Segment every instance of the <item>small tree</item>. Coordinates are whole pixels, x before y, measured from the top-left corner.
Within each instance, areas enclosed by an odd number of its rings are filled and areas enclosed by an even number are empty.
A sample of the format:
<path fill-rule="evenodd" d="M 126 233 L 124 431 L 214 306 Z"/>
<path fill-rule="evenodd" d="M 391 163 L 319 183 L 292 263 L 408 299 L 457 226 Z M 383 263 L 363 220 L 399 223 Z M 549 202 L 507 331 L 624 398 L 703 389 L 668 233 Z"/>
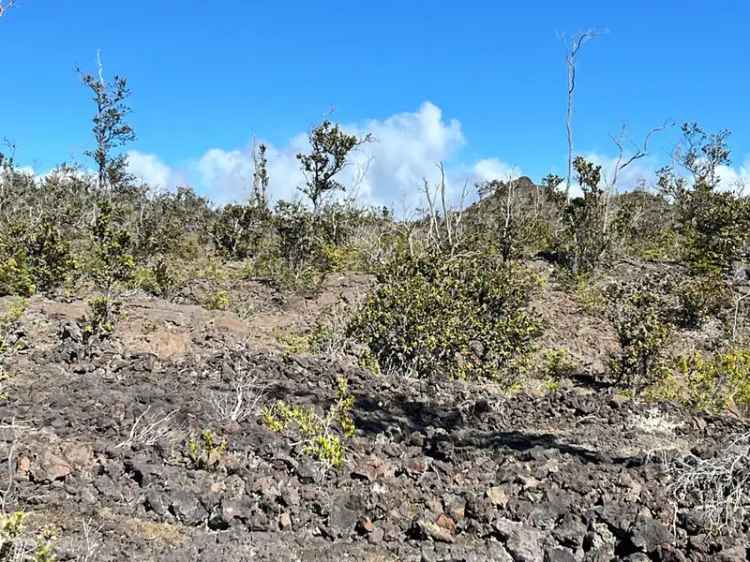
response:
<path fill-rule="evenodd" d="M 267 192 L 269 183 L 268 162 L 266 155 L 267 148 L 265 144 L 261 143 L 257 145 L 253 143 L 252 153 L 253 171 L 252 196 L 253 204 L 264 209 L 268 208 Z"/>
<path fill-rule="evenodd" d="M 681 127 L 687 148 L 676 151 L 677 160 L 690 174 L 689 178 L 682 177 L 671 167 L 662 168 L 658 173 L 658 185 L 663 195 L 674 202 L 677 216 L 677 231 L 685 240 L 687 261 L 694 273 L 727 272 L 734 262 L 742 257 L 749 237 L 750 221 L 750 205 L 746 197 L 730 192 L 717 190 L 720 182 L 719 167 L 729 163 L 730 152 L 727 143 L 729 131 L 723 130 L 714 134 L 707 133 L 696 124 L 688 123 Z"/>
<path fill-rule="evenodd" d="M 92 130 L 96 143 L 96 148 L 85 153 L 96 162 L 98 170 L 98 189 L 111 191 L 126 181 L 129 177 L 126 170 L 127 158 L 125 154 L 114 155 L 113 150 L 135 140 L 135 133 L 131 126 L 124 121 L 131 109 L 125 102 L 131 93 L 128 87 L 126 78 L 116 75 L 111 83 L 106 82 L 99 52 L 97 56 L 98 76 L 78 71 L 84 85 L 91 90 L 96 108 Z"/>
<path fill-rule="evenodd" d="M 569 251 L 571 268 L 575 274 L 594 269 L 600 262 L 609 245 L 609 237 L 606 231 L 606 202 L 604 190 L 600 188 L 601 176 L 601 166 L 595 165 L 579 155 L 573 163 L 578 176 L 578 180 L 583 192 L 583 196 L 570 201 L 565 211 L 566 229 L 569 241 L 572 246 Z"/>
<path fill-rule="evenodd" d="M 100 203 L 98 212 L 91 233 L 92 237 L 94 262 L 92 266 L 92 274 L 104 296 L 91 302 L 96 319 L 91 323 L 95 326 L 102 326 L 106 332 L 110 329 L 114 304 L 114 295 L 119 284 L 129 281 L 132 277 L 136 265 L 132 253 L 132 241 L 130 233 L 120 225 L 116 212 L 109 200 L 105 200 Z"/>
<path fill-rule="evenodd" d="M 346 134 L 338 125 L 326 120 L 311 131 L 309 138 L 311 149 L 309 154 L 299 153 L 297 157 L 306 179 L 304 186 L 300 187 L 301 191 L 310 198 L 316 213 L 319 209 L 322 199 L 327 193 L 335 191 L 344 191 L 345 187 L 335 179 L 336 175 L 343 170 L 347 163 L 347 158 L 351 151 L 357 147 L 371 140 L 371 135 L 359 138 L 355 135 Z"/>

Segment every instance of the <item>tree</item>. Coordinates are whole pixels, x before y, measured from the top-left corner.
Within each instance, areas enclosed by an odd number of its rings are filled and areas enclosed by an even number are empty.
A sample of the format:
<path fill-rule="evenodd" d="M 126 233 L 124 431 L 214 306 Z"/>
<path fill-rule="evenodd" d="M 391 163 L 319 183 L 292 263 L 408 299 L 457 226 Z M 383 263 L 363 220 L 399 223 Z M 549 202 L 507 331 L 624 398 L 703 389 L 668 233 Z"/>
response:
<path fill-rule="evenodd" d="M 269 183 L 268 162 L 266 155 L 267 147 L 264 143 L 257 144 L 253 142 L 252 152 L 253 172 L 253 178 L 252 191 L 253 203 L 257 206 L 266 209 L 268 206 L 267 191 Z"/>
<path fill-rule="evenodd" d="M 335 191 L 344 191 L 345 187 L 335 179 L 336 175 L 343 170 L 347 163 L 347 158 L 351 151 L 372 139 L 370 133 L 359 139 L 356 135 L 350 135 L 341 130 L 338 124 L 333 124 L 329 120 L 325 120 L 311 131 L 308 138 L 312 149 L 308 154 L 298 153 L 297 157 L 306 179 L 305 186 L 299 187 L 301 191 L 309 197 L 317 214 L 322 199 L 327 193 Z"/>
<path fill-rule="evenodd" d="M 688 263 L 694 273 L 726 272 L 730 270 L 734 262 L 742 257 L 749 239 L 748 232 L 750 225 L 750 202 L 740 194 L 718 189 L 720 183 L 719 170 L 730 162 L 730 152 L 727 142 L 730 133 L 726 129 L 712 134 L 705 131 L 695 123 L 687 123 L 682 126 L 685 148 L 677 148 L 676 159 L 691 175 L 687 178 L 683 177 L 672 167 L 665 167 L 658 171 L 660 192 L 674 202 L 677 216 L 677 231 L 685 238 Z"/>
<path fill-rule="evenodd" d="M 566 56 L 567 74 L 567 101 L 566 126 L 568 149 L 568 154 L 566 184 L 565 195 L 568 199 L 571 185 L 573 170 L 573 153 L 574 149 L 573 138 L 573 115 L 574 97 L 576 85 L 576 66 L 578 54 L 586 43 L 602 33 L 600 31 L 592 30 L 588 30 L 574 35 L 569 44 L 569 48 Z"/>
<path fill-rule="evenodd" d="M 127 156 L 123 154 L 114 155 L 113 150 L 135 140 L 135 133 L 132 127 L 124 121 L 131 109 L 125 102 L 131 93 L 128 87 L 126 78 L 116 75 L 112 82 L 105 82 L 100 53 L 97 54 L 98 77 L 78 70 L 84 85 L 91 90 L 96 107 L 92 130 L 96 143 L 96 148 L 85 153 L 96 162 L 98 170 L 98 187 L 111 193 L 113 189 L 125 183 L 129 178 L 127 171 Z"/>
<path fill-rule="evenodd" d="M 0 17 L 2 17 L 6 11 L 14 6 L 15 2 L 15 0 L 9 0 L 6 2 L 2 2 L 4 1 L 0 0 Z"/>

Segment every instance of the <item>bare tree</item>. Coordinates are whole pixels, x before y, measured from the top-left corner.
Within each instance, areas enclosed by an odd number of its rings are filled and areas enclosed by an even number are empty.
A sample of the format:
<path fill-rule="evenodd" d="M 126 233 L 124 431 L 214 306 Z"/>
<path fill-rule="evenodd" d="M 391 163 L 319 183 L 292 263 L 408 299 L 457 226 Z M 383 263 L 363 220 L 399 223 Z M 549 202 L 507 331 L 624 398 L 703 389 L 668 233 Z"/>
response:
<path fill-rule="evenodd" d="M 449 207 L 446 198 L 446 180 L 444 164 L 440 162 L 437 166 L 441 177 L 435 187 L 431 188 L 427 179 L 423 177 L 423 190 L 428 207 L 429 233 L 429 238 L 432 244 L 442 251 L 447 251 L 450 255 L 454 253 L 460 239 L 460 230 L 463 214 L 464 203 L 468 184 L 465 182 L 457 207 L 453 208 Z M 440 210 L 437 209 L 440 204 Z"/>
<path fill-rule="evenodd" d="M 6 11 L 14 6 L 15 2 L 15 0 L 9 0 L 5 2 L 2 1 L 4 0 L 0 0 L 0 17 L 2 17 Z"/>
<path fill-rule="evenodd" d="M 594 30 L 588 30 L 576 33 L 569 42 L 566 58 L 567 72 L 567 101 L 566 124 L 568 151 L 567 171 L 565 195 L 568 199 L 572 180 L 573 168 L 573 153 L 574 149 L 573 136 L 573 121 L 574 99 L 576 84 L 576 64 L 579 53 L 585 44 L 592 39 L 602 34 L 602 31 Z"/>
<path fill-rule="evenodd" d="M 605 197 L 605 205 L 604 230 L 607 230 L 609 223 L 610 204 L 612 197 L 617 194 L 617 184 L 621 173 L 627 168 L 635 162 L 649 155 L 649 145 L 651 140 L 654 135 L 664 130 L 674 124 L 670 121 L 666 121 L 661 126 L 650 129 L 646 135 L 642 144 L 635 146 L 629 156 L 626 155 L 627 151 L 625 146 L 627 137 L 627 129 L 626 124 L 622 126 L 620 132 L 616 135 L 611 135 L 611 139 L 618 149 L 618 155 L 612 170 L 609 182 L 607 182 Z"/>

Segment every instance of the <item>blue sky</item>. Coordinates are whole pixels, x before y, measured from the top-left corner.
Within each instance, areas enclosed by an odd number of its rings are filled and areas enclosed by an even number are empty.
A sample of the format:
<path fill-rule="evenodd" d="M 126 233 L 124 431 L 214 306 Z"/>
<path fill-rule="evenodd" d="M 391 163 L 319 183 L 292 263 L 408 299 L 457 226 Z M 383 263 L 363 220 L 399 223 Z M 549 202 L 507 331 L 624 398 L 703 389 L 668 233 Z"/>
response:
<path fill-rule="evenodd" d="M 564 172 L 566 153 L 564 126 L 566 75 L 563 46 L 558 35 L 596 26 L 609 31 L 588 45 L 580 57 L 575 123 L 577 151 L 606 161 L 616 153 L 609 137 L 627 122 L 634 141 L 666 119 L 698 121 L 709 129 L 730 128 L 736 175 L 747 175 L 750 150 L 750 112 L 747 108 L 750 3 L 745 1 L 515 2 L 479 1 L 252 1 L 132 0 L 124 3 L 87 0 L 18 0 L 17 7 L 0 20 L 0 42 L 3 61 L 0 76 L 0 135 L 18 144 L 17 160 L 41 172 L 64 160 L 86 161 L 82 153 L 89 145 L 91 104 L 73 69 L 77 65 L 93 71 L 97 48 L 102 51 L 106 72 L 126 74 L 133 90 L 131 121 L 137 132 L 133 170 L 160 184 L 190 183 L 220 201 L 240 197 L 247 171 L 247 150 L 253 134 L 273 146 L 272 186 L 280 197 L 293 193 L 297 179 L 293 153 L 304 145 L 301 135 L 334 107 L 334 118 L 355 131 L 375 130 L 378 143 L 359 164 L 366 196 L 391 203 L 417 187 L 414 179 L 434 172 L 433 160 L 447 160 L 453 184 L 513 169 L 537 179 L 550 171 Z M 653 145 L 653 155 L 640 168 L 653 167 L 668 156 L 676 135 L 664 134 Z"/>

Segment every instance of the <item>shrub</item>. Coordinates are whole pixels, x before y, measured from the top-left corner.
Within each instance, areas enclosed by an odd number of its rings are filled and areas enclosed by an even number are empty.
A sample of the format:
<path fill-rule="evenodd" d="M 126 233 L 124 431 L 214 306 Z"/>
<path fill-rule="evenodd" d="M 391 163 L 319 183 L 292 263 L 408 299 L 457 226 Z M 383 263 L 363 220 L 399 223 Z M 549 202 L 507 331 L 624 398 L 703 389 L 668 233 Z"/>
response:
<path fill-rule="evenodd" d="M 37 291 L 47 291 L 63 285 L 68 273 L 75 267 L 68 240 L 64 239 L 60 230 L 49 216 L 45 215 L 32 222 L 15 221 L 8 225 L 0 243 L 0 293 L 29 296 Z"/>
<path fill-rule="evenodd" d="M 727 146 L 728 130 L 710 135 L 696 124 L 686 123 L 682 128 L 687 149 L 678 154 L 680 162 L 690 173 L 692 177 L 687 179 L 676 174 L 672 168 L 666 167 L 659 170 L 658 184 L 662 194 L 674 203 L 677 216 L 677 230 L 684 240 L 686 260 L 695 273 L 726 272 L 744 253 L 750 227 L 750 205 L 747 198 L 735 193 L 718 190 L 720 181 L 719 168 L 729 163 L 730 152 Z"/>
<path fill-rule="evenodd" d="M 547 378 L 555 380 L 571 375 L 575 372 L 576 365 L 567 348 L 557 348 L 545 350 L 542 355 L 542 374 Z"/>
<path fill-rule="evenodd" d="M 350 413 L 354 403 L 353 397 L 349 393 L 347 379 L 342 377 L 337 380 L 337 391 L 336 400 L 329 409 L 325 417 L 321 418 L 314 409 L 297 406 L 291 406 L 282 401 L 276 402 L 273 406 L 265 408 L 262 413 L 263 421 L 268 428 L 277 432 L 285 431 L 292 424 L 302 437 L 304 444 L 303 452 L 330 466 L 337 467 L 342 466 L 344 459 L 344 444 L 339 433 L 345 438 L 351 438 L 355 433 L 356 429 Z M 334 424 L 338 425 L 337 431 Z"/>
<path fill-rule="evenodd" d="M 217 290 L 208 296 L 204 304 L 205 307 L 210 310 L 226 311 L 229 307 L 231 303 L 230 297 L 227 291 L 223 290 Z"/>
<path fill-rule="evenodd" d="M 683 325 L 690 327 L 700 326 L 707 316 L 716 314 L 731 302 L 731 291 L 721 275 L 715 271 L 689 277 L 680 283 L 677 288 L 677 293 L 680 305 L 680 319 Z"/>
<path fill-rule="evenodd" d="M 47 528 L 34 535 L 26 531 L 26 525 L 27 513 L 22 511 L 16 511 L 12 513 L 0 515 L 0 562 L 55 562 L 57 559 L 53 552 L 53 546 L 54 533 Z"/>
<path fill-rule="evenodd" d="M 647 389 L 647 396 L 652 399 L 676 401 L 687 405 L 696 410 L 714 413 L 721 413 L 731 406 L 735 406 L 746 412 L 750 412 L 750 349 L 738 348 L 706 357 L 698 352 L 677 358 L 662 378 Z"/>
<path fill-rule="evenodd" d="M 538 281 L 532 273 L 518 265 L 501 263 L 495 257 L 476 255 L 446 259 L 435 256 L 413 257 L 403 255 L 396 257 L 380 276 L 381 284 L 355 315 L 349 326 L 349 335 L 368 346 L 384 372 L 399 367 L 420 377 L 432 376 L 477 377 L 499 379 L 508 375 L 515 364 L 528 356 L 535 338 L 541 334 L 541 323 L 532 317 L 528 309 L 531 294 Z"/>
<path fill-rule="evenodd" d="M 301 153 L 296 155 L 306 179 L 305 184 L 298 189 L 310 198 L 316 213 L 323 199 L 328 193 L 336 191 L 344 191 L 344 186 L 334 178 L 347 165 L 347 158 L 351 151 L 363 144 L 370 141 L 371 136 L 367 135 L 361 138 L 345 133 L 338 125 L 325 120 L 311 131 L 308 138 L 312 150 L 307 154 Z"/>
<path fill-rule="evenodd" d="M 191 434 L 186 443 L 186 454 L 194 468 L 207 470 L 216 467 L 221 461 L 226 451 L 227 445 L 226 439 L 219 439 L 210 429 L 205 429 L 197 437 Z"/>
<path fill-rule="evenodd" d="M 672 481 L 669 487 L 675 499 L 675 509 L 689 507 L 698 517 L 698 521 L 706 530 L 716 535 L 727 533 L 747 531 L 746 523 L 750 498 L 750 433 L 741 433 L 729 437 L 717 449 L 717 453 L 708 458 L 701 458 L 691 453 L 683 457 L 678 457 L 670 464 L 668 473 Z"/>
<path fill-rule="evenodd" d="M 5 313 L 0 315 L 0 400 L 7 400 L 7 395 L 2 388 L 7 376 L 4 369 L 4 360 L 15 351 L 24 348 L 23 341 L 16 332 L 17 323 L 25 311 L 27 304 L 26 299 L 19 299 L 10 305 Z"/>
<path fill-rule="evenodd" d="M 222 208 L 217 220 L 212 225 L 212 237 L 218 250 L 228 257 L 235 259 L 244 259 L 257 253 L 260 240 L 269 233 L 270 214 L 266 206 L 229 204 Z"/>
<path fill-rule="evenodd" d="M 88 301 L 90 312 L 85 321 L 84 328 L 84 335 L 87 341 L 93 337 L 103 337 L 109 335 L 113 330 L 113 325 L 115 320 L 119 314 L 120 308 L 120 303 L 107 296 L 97 296 Z"/>
<path fill-rule="evenodd" d="M 33 275 L 24 256 L 22 255 L 16 257 L 8 257 L 0 262 L 0 295 L 17 295 L 27 297 L 33 295 L 36 291 Z"/>
<path fill-rule="evenodd" d="M 570 201 L 564 212 L 565 234 L 562 250 L 567 259 L 568 264 L 574 273 L 591 271 L 598 266 L 610 245 L 610 237 L 607 230 L 606 215 L 606 194 L 600 186 L 601 178 L 601 166 L 595 165 L 579 156 L 575 159 L 574 164 L 583 195 Z"/>
<path fill-rule="evenodd" d="M 613 356 L 611 366 L 619 381 L 627 380 L 630 385 L 637 388 L 652 381 L 660 373 L 659 364 L 663 351 L 671 335 L 674 311 L 668 297 L 669 289 L 664 279 L 646 276 L 636 281 L 611 286 L 608 292 L 612 303 L 610 313 L 618 338 L 621 351 Z"/>
<path fill-rule="evenodd" d="M 174 294 L 179 283 L 178 279 L 174 275 L 170 266 L 165 259 L 159 259 L 155 265 L 148 267 L 140 267 L 135 270 L 132 283 L 134 287 L 141 289 L 155 296 L 170 299 Z"/>

